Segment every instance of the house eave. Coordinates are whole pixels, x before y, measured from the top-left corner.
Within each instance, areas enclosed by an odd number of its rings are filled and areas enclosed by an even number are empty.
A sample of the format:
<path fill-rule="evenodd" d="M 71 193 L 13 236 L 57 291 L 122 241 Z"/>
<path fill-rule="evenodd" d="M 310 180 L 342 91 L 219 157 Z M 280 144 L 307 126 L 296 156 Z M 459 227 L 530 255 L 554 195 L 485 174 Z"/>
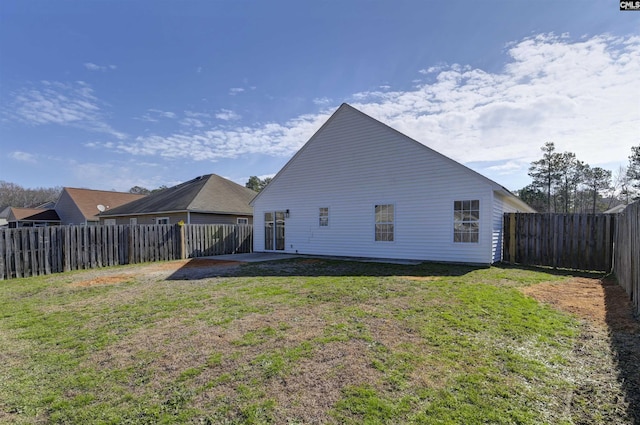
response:
<path fill-rule="evenodd" d="M 123 217 L 142 216 L 154 216 L 170 214 L 187 213 L 190 211 L 188 210 L 174 210 L 170 211 L 164 211 L 144 212 L 122 213 L 113 214 L 105 213 L 100 213 L 99 218 Z"/>
<path fill-rule="evenodd" d="M 158 211 L 150 212 L 130 213 L 114 214 L 103 213 L 98 216 L 101 218 L 123 217 L 142 216 L 154 216 L 170 214 L 189 213 L 209 214 L 224 215 L 244 215 L 242 216 L 251 215 L 252 217 L 253 213 L 251 212 L 219 211 L 201 210 L 195 209 L 189 209 L 185 210 Z"/>
<path fill-rule="evenodd" d="M 494 193 L 504 197 L 516 206 L 522 212 L 526 212 L 533 213 L 538 212 L 526 203 L 507 189 L 501 186 L 497 189 L 494 189 Z"/>

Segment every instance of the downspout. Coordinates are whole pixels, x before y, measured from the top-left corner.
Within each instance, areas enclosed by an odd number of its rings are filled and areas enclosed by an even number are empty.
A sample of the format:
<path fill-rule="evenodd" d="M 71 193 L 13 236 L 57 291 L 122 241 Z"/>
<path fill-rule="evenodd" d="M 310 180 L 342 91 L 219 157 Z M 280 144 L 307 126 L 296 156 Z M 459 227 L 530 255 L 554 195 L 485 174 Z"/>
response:
<path fill-rule="evenodd" d="M 187 211 L 187 224 L 191 224 L 190 221 L 190 211 Z"/>

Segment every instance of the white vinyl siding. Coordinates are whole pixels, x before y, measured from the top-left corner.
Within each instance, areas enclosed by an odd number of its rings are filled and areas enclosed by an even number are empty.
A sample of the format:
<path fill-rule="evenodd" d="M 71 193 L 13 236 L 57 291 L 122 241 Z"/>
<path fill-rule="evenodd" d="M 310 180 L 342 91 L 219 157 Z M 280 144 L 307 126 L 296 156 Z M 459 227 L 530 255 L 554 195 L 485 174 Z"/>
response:
<path fill-rule="evenodd" d="M 494 192 L 494 198 L 492 214 L 492 262 L 498 262 L 503 260 L 503 234 L 504 230 L 503 226 L 504 222 L 504 213 L 511 213 L 520 211 L 520 209 L 502 195 Z"/>
<path fill-rule="evenodd" d="M 307 143 L 254 200 L 254 250 L 264 252 L 264 212 L 287 208 L 292 212 L 287 221 L 286 252 L 308 254 L 384 258 L 397 258 L 476 263 L 492 263 L 492 223 L 493 193 L 499 186 L 457 163 L 381 124 L 347 107 L 336 115 Z M 479 200 L 480 215 L 479 226 L 480 232 L 477 243 L 453 243 L 452 204 L 457 200 Z M 373 208 L 385 200 L 392 200 L 394 206 L 393 243 L 375 242 Z M 330 205 L 330 227 L 318 227 L 318 205 Z M 327 164 L 331 164 L 331 172 L 327 173 Z"/>

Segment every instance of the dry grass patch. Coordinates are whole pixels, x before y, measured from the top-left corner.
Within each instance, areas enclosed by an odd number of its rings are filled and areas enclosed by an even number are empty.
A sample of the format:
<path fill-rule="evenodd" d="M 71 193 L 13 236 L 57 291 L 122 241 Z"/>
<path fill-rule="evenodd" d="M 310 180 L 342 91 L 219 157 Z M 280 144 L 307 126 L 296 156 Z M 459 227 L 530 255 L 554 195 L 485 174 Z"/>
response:
<path fill-rule="evenodd" d="M 381 382 L 383 375 L 380 371 L 372 367 L 367 345 L 363 340 L 325 343 L 315 354 L 312 358 L 300 361 L 293 372 L 278 379 L 273 379 L 269 386 L 276 403 L 274 423 L 290 423 L 319 424 L 332 423 L 331 413 L 335 405 L 341 398 L 344 389 L 367 384 L 381 387 Z"/>
<path fill-rule="evenodd" d="M 523 293 L 534 298 L 539 301 L 553 305 L 555 307 L 591 321 L 601 326 L 606 326 L 606 310 L 603 284 L 599 279 L 587 278 L 574 278 L 563 282 L 551 282 L 543 283 L 522 288 Z"/>
<path fill-rule="evenodd" d="M 122 274 L 124 275 L 107 276 L 103 276 L 77 282 L 73 282 L 70 286 L 75 287 L 87 287 L 101 285 L 113 285 L 130 281 L 137 276 L 133 274 Z"/>
<path fill-rule="evenodd" d="M 630 300 L 623 288 L 618 285 L 612 277 L 602 279 L 592 278 L 574 278 L 561 282 L 548 282 L 522 288 L 523 292 L 539 301 L 575 315 L 584 321 L 570 359 L 575 370 L 573 380 L 575 388 L 569 399 L 568 403 L 577 423 L 624 423 L 623 418 L 630 423 L 640 423 L 640 372 L 637 366 L 640 362 L 640 323 L 634 316 Z"/>
<path fill-rule="evenodd" d="M 549 304 L 560 310 L 573 314 L 589 322 L 595 327 L 604 329 L 613 333 L 620 332 L 631 334 L 640 334 L 640 322 L 634 315 L 630 299 L 622 287 L 618 285 L 612 277 L 602 279 L 590 278 L 572 278 L 563 282 L 553 282 L 543 283 L 522 288 L 523 293 L 541 302 Z"/>
<path fill-rule="evenodd" d="M 441 279 L 441 277 L 437 276 L 405 276 L 404 278 L 411 281 L 420 282 L 426 282 L 435 281 Z"/>

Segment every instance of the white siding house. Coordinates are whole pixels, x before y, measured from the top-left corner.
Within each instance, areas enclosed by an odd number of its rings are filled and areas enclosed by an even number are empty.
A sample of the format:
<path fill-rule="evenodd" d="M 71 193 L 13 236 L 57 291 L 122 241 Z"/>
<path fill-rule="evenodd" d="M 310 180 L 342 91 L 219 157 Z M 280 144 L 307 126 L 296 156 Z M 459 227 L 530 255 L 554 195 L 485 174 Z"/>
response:
<path fill-rule="evenodd" d="M 254 212 L 254 251 L 277 251 L 291 253 L 378 258 L 394 258 L 488 264 L 501 260 L 502 242 L 502 213 L 515 211 L 532 212 L 531 208 L 500 185 L 408 137 L 344 103 L 251 202 Z"/>

